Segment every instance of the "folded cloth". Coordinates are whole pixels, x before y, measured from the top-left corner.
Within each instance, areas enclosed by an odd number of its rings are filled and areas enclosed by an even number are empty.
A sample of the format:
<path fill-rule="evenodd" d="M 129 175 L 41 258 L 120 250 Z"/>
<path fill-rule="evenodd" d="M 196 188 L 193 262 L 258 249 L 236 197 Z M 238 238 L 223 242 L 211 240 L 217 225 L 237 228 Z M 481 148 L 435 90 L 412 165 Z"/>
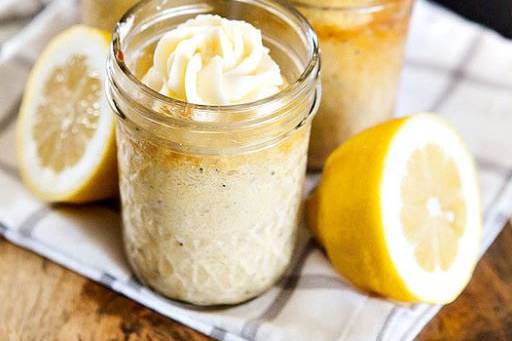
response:
<path fill-rule="evenodd" d="M 43 9 L 46 4 L 52 0 L 25 0 L 21 1 L 17 0 L 3 0 L 0 3 L 0 20 L 20 20 L 27 17 L 27 16 L 31 16 Z"/>
<path fill-rule="evenodd" d="M 141 285 L 133 276 L 123 256 L 118 208 L 102 203 L 73 207 L 46 205 L 36 199 L 21 185 L 16 168 L 14 141 L 14 126 L 23 84 L 34 58 L 51 35 L 76 21 L 73 1 L 55 0 L 25 28 L 3 44 L 0 54 L 0 234 L 14 243 L 32 250 L 139 302 L 167 316 L 220 340 L 411 340 L 436 313 L 441 306 L 422 304 L 399 304 L 359 292 L 343 281 L 333 270 L 324 255 L 304 230 L 291 268 L 282 280 L 263 295 L 247 303 L 230 307 L 202 309 L 167 299 Z M 437 111 L 457 127 L 475 155 L 479 166 L 485 227 L 482 254 L 495 238 L 512 213 L 512 111 L 512 43 L 485 29 L 425 1 L 418 1 L 414 12 L 398 108 L 398 115 L 420 111 Z M 309 189 L 316 183 L 318 176 L 309 174 L 307 184 Z"/>

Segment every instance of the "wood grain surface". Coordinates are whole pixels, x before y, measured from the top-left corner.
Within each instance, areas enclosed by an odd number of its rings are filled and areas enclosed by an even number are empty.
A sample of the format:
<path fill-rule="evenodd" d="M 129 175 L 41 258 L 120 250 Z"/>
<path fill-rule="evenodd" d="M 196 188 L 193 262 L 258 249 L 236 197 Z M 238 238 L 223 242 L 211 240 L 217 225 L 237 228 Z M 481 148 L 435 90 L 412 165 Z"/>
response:
<path fill-rule="evenodd" d="M 107 340 L 112 341 L 133 340 L 204 341 L 208 338 L 103 287 L 26 250 L 19 248 L 0 238 L 0 341 L 23 340 Z M 480 263 L 469 286 L 457 301 L 443 309 L 418 337 L 419 341 L 434 340 L 512 340 L 512 227 L 508 225 Z"/>
<path fill-rule="evenodd" d="M 35 254 L 20 248 L 0 238 L 0 341 L 32 340 L 95 341 L 125 341 L 141 340 L 202 341 L 210 339 L 198 333 L 158 314 L 122 296 Z"/>

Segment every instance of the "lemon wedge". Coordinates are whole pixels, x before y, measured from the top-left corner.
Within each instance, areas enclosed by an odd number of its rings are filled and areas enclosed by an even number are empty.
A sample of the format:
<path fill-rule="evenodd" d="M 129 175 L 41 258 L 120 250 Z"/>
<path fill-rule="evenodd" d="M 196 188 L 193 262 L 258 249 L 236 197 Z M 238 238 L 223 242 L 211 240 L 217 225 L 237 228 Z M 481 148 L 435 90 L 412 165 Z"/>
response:
<path fill-rule="evenodd" d="M 29 77 L 23 99 L 17 124 L 17 134 L 18 162 L 23 181 L 40 198 L 49 202 L 83 202 L 111 197 L 117 192 L 117 178 L 114 118 L 108 106 L 104 92 L 104 84 L 106 75 L 105 66 L 109 47 L 110 35 L 103 31 L 83 26 L 74 26 L 54 38 L 39 57 Z"/>
<path fill-rule="evenodd" d="M 352 138 L 333 152 L 326 163 L 319 186 L 307 202 L 308 221 L 336 270 L 358 287 L 396 300 L 417 302 L 446 303 L 453 301 L 460 293 L 469 281 L 478 258 L 481 234 L 481 218 L 477 177 L 472 157 L 459 136 L 445 121 L 433 114 L 419 114 L 387 122 L 367 130 Z"/>

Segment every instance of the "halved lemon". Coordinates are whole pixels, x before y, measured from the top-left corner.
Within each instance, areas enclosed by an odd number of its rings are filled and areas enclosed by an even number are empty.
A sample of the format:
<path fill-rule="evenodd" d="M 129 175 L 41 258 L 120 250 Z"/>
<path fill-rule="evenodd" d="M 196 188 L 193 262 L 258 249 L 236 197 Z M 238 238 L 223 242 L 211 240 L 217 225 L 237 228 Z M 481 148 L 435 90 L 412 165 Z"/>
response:
<path fill-rule="evenodd" d="M 359 287 L 397 300 L 421 302 L 446 303 L 454 300 L 468 283 L 478 258 L 481 234 L 481 219 L 477 176 L 472 158 L 458 134 L 444 121 L 435 114 L 418 114 L 385 123 L 365 131 L 351 139 L 337 149 L 327 160 L 319 186 L 307 203 L 309 224 L 324 247 L 334 267 L 345 277 Z"/>
<path fill-rule="evenodd" d="M 51 202 L 82 202 L 112 197 L 117 191 L 117 178 L 114 118 L 108 106 L 104 92 L 104 86 L 106 74 L 105 67 L 111 35 L 103 31 L 83 26 L 74 26 L 53 39 L 38 59 L 29 77 L 21 107 L 17 125 L 17 135 L 18 161 L 23 181 L 37 195 L 43 200 Z"/>

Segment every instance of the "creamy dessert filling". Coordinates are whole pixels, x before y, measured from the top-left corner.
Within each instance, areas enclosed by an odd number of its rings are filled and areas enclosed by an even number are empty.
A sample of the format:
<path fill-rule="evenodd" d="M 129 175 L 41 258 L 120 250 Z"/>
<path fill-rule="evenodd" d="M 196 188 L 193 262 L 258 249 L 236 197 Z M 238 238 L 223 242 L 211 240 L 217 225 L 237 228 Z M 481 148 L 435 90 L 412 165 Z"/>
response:
<path fill-rule="evenodd" d="M 261 32 L 249 23 L 242 21 L 225 19 L 217 15 L 199 15 L 168 32 L 160 39 L 154 52 L 153 65 L 141 80 L 148 86 L 167 96 L 195 104 L 218 105 L 228 105 L 252 102 L 268 97 L 280 91 L 286 84 L 278 65 L 270 56 L 268 48 L 264 47 Z"/>

